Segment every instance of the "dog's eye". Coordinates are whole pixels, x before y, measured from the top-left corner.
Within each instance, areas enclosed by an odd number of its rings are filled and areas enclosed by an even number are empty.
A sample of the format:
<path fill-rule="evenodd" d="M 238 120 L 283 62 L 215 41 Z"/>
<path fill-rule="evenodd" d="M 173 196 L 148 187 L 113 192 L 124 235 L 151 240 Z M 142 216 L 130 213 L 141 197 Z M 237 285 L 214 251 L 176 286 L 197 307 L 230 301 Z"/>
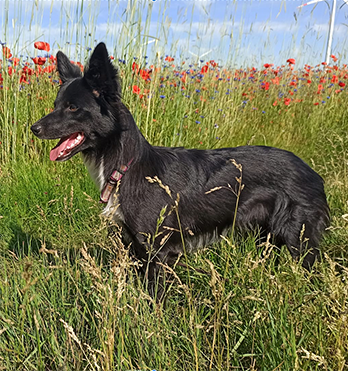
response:
<path fill-rule="evenodd" d="M 69 110 L 69 111 L 73 112 L 77 111 L 78 107 L 76 105 L 72 104 L 70 104 L 68 108 Z"/>

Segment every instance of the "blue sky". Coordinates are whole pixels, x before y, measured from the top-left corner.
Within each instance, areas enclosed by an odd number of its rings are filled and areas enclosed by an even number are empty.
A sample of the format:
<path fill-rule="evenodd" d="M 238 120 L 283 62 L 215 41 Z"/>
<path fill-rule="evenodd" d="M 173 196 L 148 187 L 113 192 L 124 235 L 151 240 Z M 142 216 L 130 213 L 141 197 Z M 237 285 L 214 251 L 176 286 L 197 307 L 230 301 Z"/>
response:
<path fill-rule="evenodd" d="M 144 57 L 146 53 L 151 60 L 166 55 L 172 55 L 177 59 L 206 60 L 213 59 L 225 65 L 246 66 L 254 66 L 258 67 L 264 63 L 282 64 L 289 58 L 295 58 L 298 65 L 321 63 L 325 58 L 325 54 L 330 14 L 328 4 L 333 5 L 331 0 L 297 9 L 304 2 L 298 0 L 278 1 L 232 1 L 228 0 L 210 1 L 169 0 L 143 1 L 67 1 L 20 1 L 0 0 L 1 11 L 0 24 L 0 40 L 7 43 L 16 53 L 31 56 L 39 53 L 33 49 L 33 42 L 38 40 L 50 42 L 54 55 L 60 48 L 72 57 L 82 59 L 88 54 L 86 47 L 94 47 L 98 41 L 104 41 L 113 55 L 120 58 Z M 342 0 L 338 0 L 332 53 L 339 57 L 342 63 L 347 62 L 348 6 Z"/>

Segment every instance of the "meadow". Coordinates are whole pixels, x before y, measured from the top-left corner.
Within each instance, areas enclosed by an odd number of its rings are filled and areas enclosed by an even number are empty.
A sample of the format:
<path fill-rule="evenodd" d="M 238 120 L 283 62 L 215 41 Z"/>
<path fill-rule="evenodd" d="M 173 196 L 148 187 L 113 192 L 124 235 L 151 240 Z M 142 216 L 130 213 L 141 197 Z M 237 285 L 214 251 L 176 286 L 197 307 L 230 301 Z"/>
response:
<path fill-rule="evenodd" d="M 123 99 L 147 140 L 154 145 L 194 148 L 218 148 L 252 144 L 269 145 L 290 150 L 305 160 L 323 177 L 331 213 L 331 224 L 321 243 L 322 257 L 310 274 L 292 260 L 285 247 L 278 255 L 269 240 L 261 249 L 257 246 L 257 232 L 246 237 L 234 231 L 220 242 L 184 258 L 187 267 L 177 267 L 165 306 L 153 304 L 127 252 L 129 247 L 122 244 L 118 231 L 111 237 L 107 232 L 107 221 L 100 216 L 99 194 L 79 156 L 63 163 L 49 162 L 49 150 L 56 144 L 51 141 L 40 141 L 32 135 L 29 126 L 51 110 L 59 86 L 54 57 L 41 57 L 25 62 L 11 52 L 11 45 L 4 45 L 0 70 L 0 370 L 303 370 L 348 370 L 348 177 L 348 116 L 347 112 L 348 68 L 333 56 L 331 65 L 299 66 L 294 59 L 285 60 L 281 67 L 266 64 L 261 68 L 249 67 L 234 69 L 220 65 L 212 59 L 197 63 L 165 56 L 152 65 L 145 58 L 113 58 L 123 80 Z M 266 256 L 261 256 L 260 250 L 267 250 Z"/>

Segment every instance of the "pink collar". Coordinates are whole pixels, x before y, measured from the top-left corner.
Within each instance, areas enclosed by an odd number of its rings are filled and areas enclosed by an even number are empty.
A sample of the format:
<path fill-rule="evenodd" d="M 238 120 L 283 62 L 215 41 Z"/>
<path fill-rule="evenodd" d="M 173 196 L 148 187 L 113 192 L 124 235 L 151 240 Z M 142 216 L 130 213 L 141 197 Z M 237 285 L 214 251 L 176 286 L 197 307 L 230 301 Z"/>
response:
<path fill-rule="evenodd" d="M 115 169 L 112 173 L 106 184 L 101 192 L 100 199 L 100 203 L 106 203 L 108 202 L 112 192 L 114 189 L 116 185 L 122 178 L 123 177 L 133 161 L 134 157 L 128 163 L 127 165 L 121 165 L 120 169 Z"/>

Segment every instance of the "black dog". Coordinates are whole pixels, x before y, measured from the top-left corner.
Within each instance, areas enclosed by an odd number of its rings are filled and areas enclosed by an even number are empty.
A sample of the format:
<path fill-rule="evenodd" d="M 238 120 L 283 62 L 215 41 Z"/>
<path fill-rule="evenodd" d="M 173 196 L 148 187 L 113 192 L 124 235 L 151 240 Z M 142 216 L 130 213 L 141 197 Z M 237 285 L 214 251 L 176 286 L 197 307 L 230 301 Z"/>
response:
<path fill-rule="evenodd" d="M 62 83 L 54 105 L 54 111 L 36 122 L 31 129 L 36 136 L 42 139 L 60 139 L 59 144 L 49 153 L 52 161 L 65 161 L 81 151 L 85 163 L 101 191 L 101 201 L 107 204 L 104 212 L 122 224 L 127 236 L 131 239 L 133 252 L 137 258 L 143 262 L 143 270 L 149 280 L 151 292 L 154 296 L 154 284 L 157 278 L 162 276 L 160 262 L 173 265 L 184 251 L 184 245 L 187 251 L 209 244 L 232 226 L 242 229 L 252 229 L 259 226 L 265 234 L 271 233 L 277 246 L 286 245 L 295 260 L 303 255 L 303 266 L 309 270 L 319 254 L 318 246 L 322 234 L 329 222 L 329 211 L 324 190 L 322 178 L 293 153 L 271 147 L 259 146 L 248 146 L 211 150 L 156 147 L 149 144 L 138 129 L 132 116 L 121 100 L 121 87 L 117 71 L 110 61 L 105 44 L 100 43 L 95 49 L 83 76 L 78 68 L 61 52 L 57 52 L 57 66 Z M 163 218 L 159 221 L 161 211 Z"/>

